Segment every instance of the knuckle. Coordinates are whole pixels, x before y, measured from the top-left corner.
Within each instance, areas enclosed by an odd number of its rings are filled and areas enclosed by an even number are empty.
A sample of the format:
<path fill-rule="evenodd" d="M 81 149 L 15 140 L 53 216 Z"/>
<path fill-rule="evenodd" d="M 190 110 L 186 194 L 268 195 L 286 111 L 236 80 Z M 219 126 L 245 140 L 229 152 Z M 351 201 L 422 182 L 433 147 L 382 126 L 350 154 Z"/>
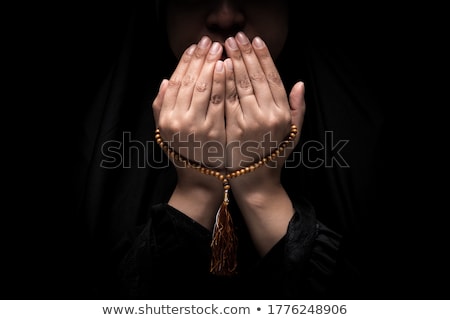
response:
<path fill-rule="evenodd" d="M 188 86 L 192 85 L 195 81 L 196 80 L 194 76 L 190 74 L 186 74 L 183 78 L 183 83 L 182 81 L 183 86 Z"/>
<path fill-rule="evenodd" d="M 170 79 L 168 83 L 168 86 L 177 88 L 181 86 L 181 81 L 177 78 L 173 79 Z"/>
<path fill-rule="evenodd" d="M 196 84 L 195 89 L 196 91 L 202 93 L 200 92 L 205 92 L 208 88 L 208 84 L 206 82 L 202 81 L 198 81 Z"/>
<path fill-rule="evenodd" d="M 218 141 L 220 137 L 220 133 L 219 130 L 213 129 L 211 129 L 207 131 L 206 136 L 207 140 L 210 141 Z"/>
<path fill-rule="evenodd" d="M 252 54 L 253 50 L 251 45 L 249 44 L 245 46 L 241 49 L 241 52 L 247 55 L 248 55 Z"/>
<path fill-rule="evenodd" d="M 282 83 L 281 79 L 278 73 L 279 72 L 274 71 L 270 71 L 267 76 L 267 80 L 271 83 L 275 84 L 280 86 Z"/>
<path fill-rule="evenodd" d="M 272 59 L 270 53 L 266 50 L 260 50 L 258 54 L 259 60 L 261 60 L 265 61 L 271 59 Z"/>
<path fill-rule="evenodd" d="M 277 128 L 279 124 L 279 120 L 273 117 L 271 117 L 266 120 L 266 126 L 270 129 L 272 130 L 273 129 Z"/>
<path fill-rule="evenodd" d="M 185 63 L 189 63 L 191 61 L 192 55 L 186 53 L 186 54 L 182 56 L 182 62 Z"/>
<path fill-rule="evenodd" d="M 234 103 L 236 101 L 238 96 L 237 97 L 237 92 L 235 88 L 228 93 L 226 98 L 229 103 Z"/>
<path fill-rule="evenodd" d="M 238 51 L 231 55 L 232 60 L 239 61 L 243 60 L 242 53 L 241 55 L 240 51 Z"/>
<path fill-rule="evenodd" d="M 250 74 L 250 77 L 252 81 L 261 82 L 266 80 L 264 73 L 260 72 L 257 72 Z"/>
<path fill-rule="evenodd" d="M 245 76 L 245 77 L 239 80 L 238 83 L 239 87 L 245 90 L 247 90 L 251 88 L 251 82 L 249 78 L 250 77 Z"/>
<path fill-rule="evenodd" d="M 221 103 L 223 100 L 223 96 L 218 94 L 215 94 L 211 96 L 211 100 L 210 100 L 212 104 L 216 105 Z"/>
<path fill-rule="evenodd" d="M 194 52 L 193 55 L 196 59 L 203 59 L 205 57 L 206 51 L 206 50 L 199 47 L 197 47 Z"/>

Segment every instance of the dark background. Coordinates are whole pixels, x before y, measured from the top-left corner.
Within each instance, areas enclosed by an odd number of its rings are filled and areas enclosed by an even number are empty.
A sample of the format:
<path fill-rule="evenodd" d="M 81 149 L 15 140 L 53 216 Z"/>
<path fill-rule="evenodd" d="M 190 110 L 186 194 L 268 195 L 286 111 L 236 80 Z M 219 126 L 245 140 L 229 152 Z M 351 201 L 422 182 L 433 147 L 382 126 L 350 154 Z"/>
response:
<path fill-rule="evenodd" d="M 2 299 L 83 299 L 96 297 L 91 285 L 94 265 L 86 235 L 76 212 L 77 195 L 73 181 L 77 173 L 77 163 L 71 149 L 78 141 L 78 130 L 80 122 L 119 49 L 124 36 L 131 5 L 122 3 L 99 5 L 66 2 L 60 5 L 28 7 L 17 11 L 7 26 L 5 69 L 8 82 L 4 103 L 3 134 L 4 185 L 1 229 Z M 408 7 L 395 9 L 378 3 L 374 6 L 330 9 L 323 12 L 330 15 L 329 23 L 346 20 L 349 24 L 342 23 L 338 39 L 352 43 L 355 39 L 374 52 L 367 64 L 368 72 L 379 70 L 383 77 L 373 79 L 385 100 L 386 127 L 383 140 L 385 144 L 380 157 L 382 196 L 376 206 L 379 214 L 366 221 L 368 245 L 361 254 L 369 257 L 364 272 L 372 299 L 449 299 L 448 289 L 450 264 L 447 260 L 449 246 L 447 156 L 445 150 L 448 146 L 446 130 L 448 123 L 445 111 L 448 107 L 448 71 L 445 51 L 444 22 L 438 8 Z"/>

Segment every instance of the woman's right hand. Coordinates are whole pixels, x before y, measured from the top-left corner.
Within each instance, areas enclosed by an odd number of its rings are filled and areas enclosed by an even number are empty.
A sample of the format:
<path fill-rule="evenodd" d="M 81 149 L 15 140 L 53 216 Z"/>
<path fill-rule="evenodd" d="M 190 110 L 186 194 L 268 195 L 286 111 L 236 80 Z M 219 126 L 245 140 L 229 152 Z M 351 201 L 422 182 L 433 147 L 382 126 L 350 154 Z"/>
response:
<path fill-rule="evenodd" d="M 166 141 L 173 150 L 189 160 L 219 171 L 225 169 L 225 150 L 226 138 L 224 112 L 225 90 L 225 72 L 223 63 L 220 59 L 223 48 L 218 42 L 212 43 L 208 37 L 203 37 L 197 45 L 190 46 L 184 53 L 177 67 L 169 80 L 165 79 L 161 84 L 159 92 L 153 103 L 153 109 L 156 125 L 160 130 L 161 137 Z M 223 199 L 222 184 L 217 178 L 202 174 L 190 168 L 186 168 L 181 162 L 173 161 L 176 167 L 178 177 L 177 186 L 168 203 L 211 230 L 217 209 Z"/>

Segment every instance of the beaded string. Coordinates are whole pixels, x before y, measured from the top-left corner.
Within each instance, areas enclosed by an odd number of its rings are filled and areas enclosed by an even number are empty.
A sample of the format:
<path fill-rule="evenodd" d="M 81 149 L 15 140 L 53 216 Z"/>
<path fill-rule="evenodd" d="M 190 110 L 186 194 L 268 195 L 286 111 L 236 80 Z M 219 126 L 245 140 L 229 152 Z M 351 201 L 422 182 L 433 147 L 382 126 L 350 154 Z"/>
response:
<path fill-rule="evenodd" d="M 240 176 L 253 172 L 267 163 L 276 159 L 295 138 L 298 132 L 297 126 L 292 123 L 290 132 L 283 142 L 279 146 L 279 147 L 268 155 L 248 166 L 234 171 L 230 173 L 224 174 L 216 170 L 207 168 L 198 163 L 189 160 L 175 151 L 165 142 L 161 136 L 159 127 L 155 131 L 155 139 L 157 143 L 163 150 L 167 154 L 169 158 L 177 162 L 182 162 L 186 167 L 195 169 L 201 173 L 217 178 L 223 184 L 224 194 L 224 199 L 217 213 L 213 231 L 213 236 L 211 244 L 212 252 L 210 272 L 217 275 L 231 275 L 236 273 L 237 263 L 237 238 L 235 234 L 232 220 L 228 210 L 229 199 L 228 194 L 231 187 L 229 181 Z"/>

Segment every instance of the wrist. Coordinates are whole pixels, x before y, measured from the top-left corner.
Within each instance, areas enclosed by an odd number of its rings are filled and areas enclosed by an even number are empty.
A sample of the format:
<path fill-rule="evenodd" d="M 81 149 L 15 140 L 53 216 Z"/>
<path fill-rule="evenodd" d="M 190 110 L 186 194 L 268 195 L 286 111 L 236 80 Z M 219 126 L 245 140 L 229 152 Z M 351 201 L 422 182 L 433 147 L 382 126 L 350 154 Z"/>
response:
<path fill-rule="evenodd" d="M 254 177 L 250 177 L 250 175 L 240 177 L 231 181 L 231 190 L 233 191 L 233 195 L 240 207 L 248 208 L 252 208 L 252 211 L 257 212 L 262 211 L 269 206 L 272 206 L 271 202 L 273 198 L 277 198 L 281 195 L 285 195 L 285 191 L 279 180 L 275 178 L 271 178 L 266 175 L 255 175 Z"/>
<path fill-rule="evenodd" d="M 205 175 L 190 168 L 186 168 L 184 169 L 177 169 L 178 179 L 176 187 L 169 201 L 169 204 L 206 228 L 212 230 L 216 214 L 219 207 L 223 200 L 223 185 L 214 177 Z"/>
<path fill-rule="evenodd" d="M 280 168 L 272 167 L 271 164 L 262 164 L 256 169 L 252 171 L 245 174 L 241 174 L 230 179 L 230 184 L 233 191 L 242 194 L 250 195 L 253 194 L 262 194 L 266 193 L 270 194 L 272 188 L 282 187 L 280 183 L 281 172 Z"/>
<path fill-rule="evenodd" d="M 261 256 L 265 255 L 286 233 L 290 221 L 295 212 L 293 205 L 283 186 L 279 183 L 275 183 L 270 185 L 261 183 L 261 186 L 255 186 L 251 188 L 241 185 L 237 186 L 238 179 L 236 179 L 236 187 L 232 188 L 234 198 L 242 213 L 252 237 L 254 244 Z"/>

